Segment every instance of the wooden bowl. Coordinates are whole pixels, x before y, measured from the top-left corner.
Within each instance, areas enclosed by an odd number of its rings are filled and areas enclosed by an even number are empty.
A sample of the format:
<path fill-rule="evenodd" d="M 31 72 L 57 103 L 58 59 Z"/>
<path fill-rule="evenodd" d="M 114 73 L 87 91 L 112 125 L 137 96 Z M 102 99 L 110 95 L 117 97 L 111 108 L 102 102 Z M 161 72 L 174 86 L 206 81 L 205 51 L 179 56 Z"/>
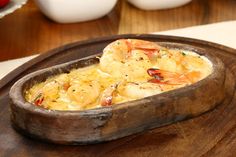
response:
<path fill-rule="evenodd" d="M 100 62 L 96 57 L 98 54 L 59 65 L 58 65 L 29 74 L 22 78 L 13 85 L 10 91 L 11 107 L 11 118 L 13 126 L 19 131 L 29 136 L 55 143 L 66 144 L 85 144 L 96 143 L 104 141 L 108 141 L 123 137 L 153 128 L 158 127 L 197 116 L 212 109 L 223 101 L 225 97 L 227 80 L 226 77 L 226 70 L 224 65 L 220 59 L 216 57 L 206 48 L 197 47 L 178 43 L 173 43 L 166 41 L 159 41 L 158 44 L 170 48 L 175 48 L 192 51 L 205 56 L 213 63 L 213 72 L 206 78 L 194 84 L 171 91 L 137 100 L 105 107 L 81 111 L 61 111 L 49 110 L 39 107 L 27 102 L 24 97 L 24 91 L 28 89 L 37 83 L 45 80 L 50 76 L 70 71 L 72 69 L 79 68 Z M 63 50 L 63 48 L 59 48 L 54 51 Z"/>

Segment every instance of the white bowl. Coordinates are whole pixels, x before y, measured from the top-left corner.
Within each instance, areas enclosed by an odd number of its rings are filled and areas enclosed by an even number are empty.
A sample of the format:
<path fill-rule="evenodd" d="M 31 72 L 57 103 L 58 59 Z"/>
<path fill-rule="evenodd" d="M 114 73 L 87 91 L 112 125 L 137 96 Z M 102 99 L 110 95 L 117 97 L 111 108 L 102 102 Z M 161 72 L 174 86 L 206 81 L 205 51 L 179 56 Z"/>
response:
<path fill-rule="evenodd" d="M 40 9 L 46 16 L 55 21 L 61 23 L 71 23 L 92 20 L 99 18 L 107 14 L 112 10 L 115 5 L 117 1 L 118 0 L 35 0 L 36 4 L 38 5 Z"/>
<path fill-rule="evenodd" d="M 184 5 L 192 1 L 193 0 L 126 0 L 128 1 L 135 6 L 140 9 L 147 10 L 152 10 L 165 9 L 177 7 Z"/>
<path fill-rule="evenodd" d="M 16 10 L 21 8 L 23 5 L 27 3 L 27 0 L 11 0 L 5 7 L 1 8 L 0 9 L 0 19 L 4 17 L 6 15 L 12 13 Z"/>

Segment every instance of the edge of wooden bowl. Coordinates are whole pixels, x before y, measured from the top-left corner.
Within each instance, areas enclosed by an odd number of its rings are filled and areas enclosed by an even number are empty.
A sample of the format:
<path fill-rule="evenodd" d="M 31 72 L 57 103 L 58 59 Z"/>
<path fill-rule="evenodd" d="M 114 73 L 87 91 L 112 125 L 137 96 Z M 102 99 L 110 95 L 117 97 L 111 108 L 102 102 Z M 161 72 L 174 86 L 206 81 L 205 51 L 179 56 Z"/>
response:
<path fill-rule="evenodd" d="M 212 109 L 223 101 L 225 96 L 225 80 L 226 74 L 224 65 L 220 59 L 213 55 L 206 49 L 178 43 L 158 42 L 161 44 L 168 47 L 177 48 L 194 51 L 202 55 L 204 55 L 213 63 L 213 73 L 206 78 L 192 85 L 175 90 L 137 100 L 120 104 L 116 104 L 109 107 L 105 107 L 82 111 L 58 111 L 48 110 L 28 103 L 24 98 L 23 92 L 29 83 L 35 81 L 41 81 L 49 76 L 70 70 L 73 66 L 77 64 L 95 57 L 96 55 L 73 61 L 64 64 L 41 70 L 35 72 L 25 76 L 14 84 L 10 91 L 11 107 L 11 118 L 13 126 L 25 134 L 54 143 L 67 144 L 86 144 L 112 140 L 126 136 L 156 127 L 158 127 L 199 115 Z M 83 65 L 88 65 L 93 62 L 83 63 Z M 42 74 L 46 74 L 42 78 Z"/>

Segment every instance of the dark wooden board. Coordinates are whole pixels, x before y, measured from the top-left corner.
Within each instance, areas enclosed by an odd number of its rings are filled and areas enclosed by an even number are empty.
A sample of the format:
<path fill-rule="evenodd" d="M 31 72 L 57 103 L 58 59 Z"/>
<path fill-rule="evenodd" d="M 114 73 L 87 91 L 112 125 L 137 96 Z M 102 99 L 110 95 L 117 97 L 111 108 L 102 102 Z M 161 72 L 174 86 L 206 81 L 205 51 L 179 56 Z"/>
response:
<path fill-rule="evenodd" d="M 234 156 L 236 153 L 236 96 L 231 99 L 221 104 L 212 111 L 195 118 L 160 128 L 155 129 L 113 141 L 99 144 L 84 146 L 66 146 L 50 144 L 34 140 L 23 136 L 15 131 L 11 126 L 9 114 L 9 101 L 8 92 L 10 87 L 16 80 L 33 71 L 57 64 L 66 62 L 96 53 L 101 52 L 105 45 L 118 38 L 124 38 L 128 37 L 145 39 L 146 40 L 171 42 L 188 44 L 204 48 L 208 48 L 213 53 L 222 59 L 228 69 L 232 71 L 235 78 L 236 75 L 236 50 L 215 44 L 198 40 L 183 38 L 166 36 L 148 35 L 122 35 L 86 41 L 70 44 L 44 54 L 23 65 L 12 72 L 0 81 L 0 157 L 5 156 L 9 157 L 14 156 L 73 156 L 182 156 L 190 157 L 195 156 Z M 234 82 L 232 82 L 231 88 L 234 88 Z M 232 93 L 228 93 L 228 98 Z"/>

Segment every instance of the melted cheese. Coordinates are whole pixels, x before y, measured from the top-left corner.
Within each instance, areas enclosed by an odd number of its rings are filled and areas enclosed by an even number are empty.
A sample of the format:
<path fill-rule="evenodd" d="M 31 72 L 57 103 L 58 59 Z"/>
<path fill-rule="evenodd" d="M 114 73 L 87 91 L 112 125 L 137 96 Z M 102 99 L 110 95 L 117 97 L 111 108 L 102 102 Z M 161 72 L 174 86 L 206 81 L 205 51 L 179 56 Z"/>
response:
<path fill-rule="evenodd" d="M 93 65 L 88 67 L 71 70 L 71 72 L 58 75 L 49 78 L 44 82 L 35 85 L 24 93 L 27 101 L 51 110 L 81 110 L 95 108 L 103 106 L 103 104 L 109 102 L 102 102 L 105 96 L 105 101 L 112 101 L 107 105 L 116 104 L 141 98 L 161 93 L 189 85 L 198 81 L 208 76 L 212 71 L 212 63 L 205 57 L 189 51 L 160 49 L 158 56 L 151 59 L 141 51 L 136 51 L 132 52 L 132 56 L 130 56 L 121 62 L 113 61 L 108 54 L 104 54 L 100 60 L 100 64 Z M 161 76 L 161 82 L 151 82 L 149 81 L 155 79 L 146 72 L 151 68 L 160 69 L 164 72 Z M 192 83 L 186 82 L 186 78 Z M 106 66 L 102 66 L 102 64 L 106 64 Z"/>

